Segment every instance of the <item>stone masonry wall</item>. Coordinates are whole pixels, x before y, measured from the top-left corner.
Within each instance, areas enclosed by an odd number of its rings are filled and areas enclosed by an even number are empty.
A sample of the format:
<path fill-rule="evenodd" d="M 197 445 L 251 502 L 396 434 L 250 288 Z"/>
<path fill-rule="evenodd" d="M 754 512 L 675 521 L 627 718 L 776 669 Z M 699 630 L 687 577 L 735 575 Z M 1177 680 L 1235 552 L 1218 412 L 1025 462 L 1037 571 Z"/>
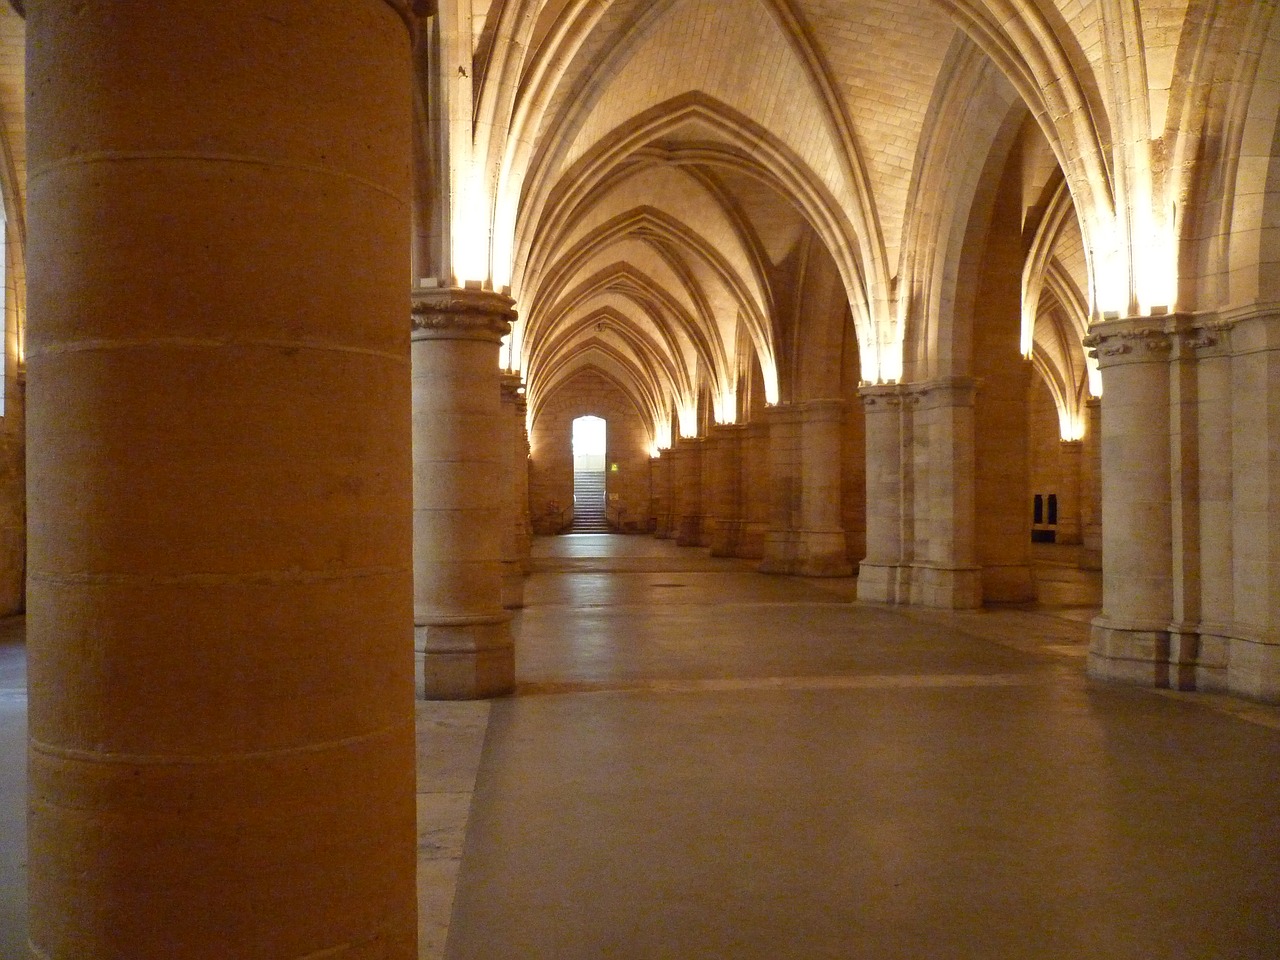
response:
<path fill-rule="evenodd" d="M 607 424 L 606 489 L 610 519 L 619 518 L 624 532 L 648 531 L 650 499 L 649 432 L 630 399 L 612 382 L 598 373 L 584 370 L 556 389 L 540 409 L 531 429 L 530 492 L 530 512 L 535 534 L 561 533 L 560 508 L 568 519 L 573 498 L 572 423 L 579 417 L 591 415 L 603 418 Z"/>

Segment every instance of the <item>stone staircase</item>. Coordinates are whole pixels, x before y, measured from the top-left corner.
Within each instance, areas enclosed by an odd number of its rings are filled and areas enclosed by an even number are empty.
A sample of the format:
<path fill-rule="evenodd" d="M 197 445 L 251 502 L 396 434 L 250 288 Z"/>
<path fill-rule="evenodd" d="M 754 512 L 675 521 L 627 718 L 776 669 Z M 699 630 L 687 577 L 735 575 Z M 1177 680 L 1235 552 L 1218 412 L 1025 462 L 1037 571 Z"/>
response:
<path fill-rule="evenodd" d="M 605 477 L 603 473 L 594 471 L 585 473 L 575 473 L 574 486 L 574 518 L 569 533 L 600 533 L 609 532 L 606 514 L 605 485 Z"/>

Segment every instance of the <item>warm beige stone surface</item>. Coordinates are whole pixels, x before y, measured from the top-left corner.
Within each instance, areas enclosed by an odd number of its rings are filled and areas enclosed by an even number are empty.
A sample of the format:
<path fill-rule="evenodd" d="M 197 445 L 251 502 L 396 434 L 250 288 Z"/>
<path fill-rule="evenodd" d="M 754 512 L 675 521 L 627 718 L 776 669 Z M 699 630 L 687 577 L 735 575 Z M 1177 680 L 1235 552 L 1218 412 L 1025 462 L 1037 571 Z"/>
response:
<path fill-rule="evenodd" d="M 419 688 L 435 696 L 480 697 L 511 691 L 516 670 L 508 608 L 518 608 L 533 528 L 558 533 L 572 520 L 571 418 L 594 412 L 610 420 L 607 501 L 615 528 L 679 540 L 686 567 L 743 556 L 775 572 L 823 576 L 858 567 L 858 597 L 887 604 L 958 609 L 1051 596 L 1082 568 L 1102 568 L 1106 592 L 1087 663 L 1098 678 L 1280 702 L 1280 7 L 1268 2 L 1021 0 L 458 0 L 232 0 L 218 4 L 0 3 L 0 176 L 5 230 L 0 443 L 0 613 L 31 605 L 32 922 L 38 952 L 61 958 L 403 956 L 412 951 L 409 770 L 410 615 L 418 622 Z M 421 829 L 443 854 L 423 870 L 446 887 L 466 806 L 461 791 L 442 790 L 420 804 Z M 1030 509 L 1034 493 L 1057 497 L 1055 574 L 1034 568 Z M 408 347 L 405 290 L 463 305 Z M 741 587 L 761 607 L 784 600 L 787 577 Z M 497 389 L 499 362 L 528 385 L 528 410 Z M 514 301 L 520 319 L 502 349 L 493 317 Z M 426 949 L 442 950 L 438 918 L 420 927 Z M 586 580 L 573 602 L 616 587 Z M 430 917 L 449 907 L 444 893 L 424 898 Z M 854 590 L 840 577 L 805 589 Z"/>
<path fill-rule="evenodd" d="M 508 615 L 503 609 L 503 540 L 511 525 L 503 489 L 505 457 L 514 439 L 503 410 L 497 362 L 499 344 L 512 318 L 510 298 L 479 290 L 441 288 L 414 292 L 412 342 L 414 501 L 414 618 L 421 691 L 427 699 L 462 699 L 508 694 L 514 685 L 514 649 Z"/>
<path fill-rule="evenodd" d="M 30 565 L 29 569 L 31 941 L 40 958 L 414 957 L 415 937 L 408 370 L 404 283 L 408 237 L 409 39 L 402 19 L 382 0 L 321 4 L 235 0 L 210 6 L 28 3 L 30 179 Z"/>
<path fill-rule="evenodd" d="M 503 434 L 501 442 L 502 464 L 501 504 L 503 512 L 502 551 L 502 596 L 504 609 L 517 609 L 523 605 L 525 566 L 523 552 L 526 540 L 528 459 L 524 450 L 525 416 L 527 407 L 521 394 L 522 385 L 519 376 L 503 376 L 501 383 Z"/>
<path fill-rule="evenodd" d="M 709 544 L 711 556 L 730 557 L 739 555 L 743 522 L 742 464 L 744 427 L 735 424 L 714 426 L 711 431 L 712 453 L 709 489 L 714 525 Z"/>
<path fill-rule="evenodd" d="M 797 532 L 801 508 L 802 486 L 801 413 L 794 404 L 782 404 L 768 409 L 766 418 L 769 434 L 769 488 L 771 495 L 769 522 L 764 539 L 764 548 L 760 571 L 768 573 L 796 573 L 798 557 Z"/>
<path fill-rule="evenodd" d="M 573 421 L 582 416 L 597 416 L 606 421 L 606 492 L 610 514 L 622 531 L 639 533 L 647 526 L 650 503 L 649 435 L 634 405 L 616 384 L 595 373 L 585 372 L 566 381 L 539 405 L 531 433 L 530 498 L 535 531 L 543 534 L 560 532 L 558 510 L 573 505 L 574 481 L 572 438 Z"/>
<path fill-rule="evenodd" d="M 700 437 L 681 437 L 673 448 L 675 455 L 673 466 L 673 491 L 675 523 L 674 537 L 679 546 L 700 546 L 702 537 L 702 468 L 704 453 L 704 440 Z"/>

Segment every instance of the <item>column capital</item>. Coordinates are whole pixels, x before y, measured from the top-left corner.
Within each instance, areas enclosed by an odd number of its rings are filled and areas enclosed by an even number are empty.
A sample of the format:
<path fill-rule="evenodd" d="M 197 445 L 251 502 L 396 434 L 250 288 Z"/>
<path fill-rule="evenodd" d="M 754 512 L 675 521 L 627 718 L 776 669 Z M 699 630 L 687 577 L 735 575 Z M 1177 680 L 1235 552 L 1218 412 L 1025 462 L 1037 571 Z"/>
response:
<path fill-rule="evenodd" d="M 501 398 L 504 403 L 518 405 L 526 401 L 522 391 L 524 387 L 523 379 L 519 374 L 509 373 L 502 373 L 500 379 Z"/>
<path fill-rule="evenodd" d="M 958 376 L 938 378 L 924 381 L 902 384 L 902 393 L 906 402 L 931 408 L 948 407 L 973 407 L 980 381 L 972 377 Z"/>
<path fill-rule="evenodd" d="M 466 339 L 499 343 L 510 331 L 510 325 L 516 318 L 513 299 L 497 292 L 475 289 L 450 287 L 435 289 L 422 289 L 413 291 L 411 311 L 413 340 Z"/>
<path fill-rule="evenodd" d="M 846 401 L 842 398 L 821 398 L 804 401 L 799 405 L 804 421 L 837 420 L 842 419 L 846 406 Z"/>
<path fill-rule="evenodd" d="M 729 438 L 739 434 L 745 430 L 745 424 L 733 423 L 726 424 L 713 424 L 709 432 L 712 437 Z"/>
<path fill-rule="evenodd" d="M 858 388 L 858 395 L 867 410 L 880 412 L 891 407 L 895 409 L 901 406 L 904 389 L 903 384 L 893 383 L 887 384 L 867 384 Z"/>
<path fill-rule="evenodd" d="M 1167 361 L 1173 355 L 1179 315 L 1172 314 L 1161 316 L 1139 317 L 1103 321 L 1092 325 L 1082 343 L 1102 368 L 1124 364 Z"/>
<path fill-rule="evenodd" d="M 765 419 L 767 423 L 780 423 L 799 422 L 801 414 L 799 406 L 792 403 L 779 403 L 765 408 Z"/>

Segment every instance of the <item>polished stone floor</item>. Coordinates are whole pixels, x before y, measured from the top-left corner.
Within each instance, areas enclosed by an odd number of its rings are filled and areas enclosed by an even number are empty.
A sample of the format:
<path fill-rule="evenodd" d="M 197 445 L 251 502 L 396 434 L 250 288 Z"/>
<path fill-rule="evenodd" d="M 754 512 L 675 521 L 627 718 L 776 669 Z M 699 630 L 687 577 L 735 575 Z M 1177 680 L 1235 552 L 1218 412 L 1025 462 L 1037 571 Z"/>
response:
<path fill-rule="evenodd" d="M 805 958 L 1028 960 L 1035 958 L 1280 958 L 1280 710 L 1232 698 L 1135 689 L 1091 682 L 1083 674 L 1087 622 L 1098 606 L 1098 577 L 1075 570 L 1069 550 L 1037 547 L 1040 605 L 955 614 L 856 604 L 855 581 L 762 576 L 750 565 L 643 537 L 573 536 L 538 540 L 524 609 L 516 615 L 519 693 L 492 703 L 419 705 L 420 933 L 422 960 Z M 0 622 L 0 958 L 24 956 L 22 817 L 25 700 L 21 621 Z"/>
<path fill-rule="evenodd" d="M 542 541 L 518 625 L 520 693 L 492 705 L 446 950 L 447 959 L 904 958 L 1274 958 L 1280 956 L 1280 723 L 1273 707 L 1097 684 L 1083 677 L 1086 625 L 1097 604 L 1097 578 L 1053 562 L 1063 551 L 1041 551 L 1042 606 L 956 615 L 852 604 L 853 583 L 759 576 L 746 565 L 646 539 L 611 541 L 584 537 Z"/>

